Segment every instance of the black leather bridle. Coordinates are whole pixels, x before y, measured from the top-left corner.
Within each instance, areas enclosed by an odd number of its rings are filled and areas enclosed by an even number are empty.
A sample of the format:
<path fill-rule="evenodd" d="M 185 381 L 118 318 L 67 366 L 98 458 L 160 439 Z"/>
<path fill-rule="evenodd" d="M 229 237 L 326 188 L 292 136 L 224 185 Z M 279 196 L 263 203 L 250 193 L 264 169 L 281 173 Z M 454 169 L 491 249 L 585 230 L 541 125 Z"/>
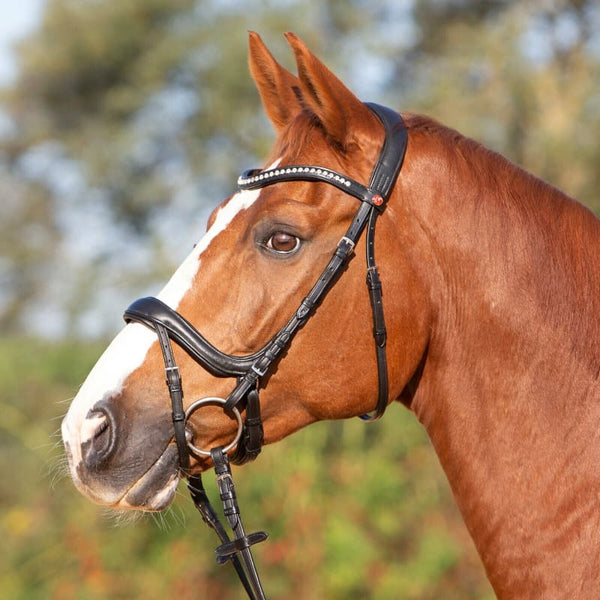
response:
<path fill-rule="evenodd" d="M 289 346 L 296 333 L 306 322 L 345 268 L 362 232 L 366 229 L 367 286 L 369 291 L 378 371 L 378 398 L 374 412 L 360 416 L 367 421 L 381 418 L 388 403 L 388 381 L 386 351 L 386 332 L 382 301 L 382 286 L 375 261 L 374 238 L 377 217 L 384 209 L 402 165 L 407 143 L 407 130 L 400 115 L 388 108 L 367 102 L 367 107 L 378 117 L 385 129 L 385 140 L 379 157 L 367 186 L 328 168 L 309 165 L 280 166 L 266 171 L 254 170 L 244 172 L 237 181 L 239 190 L 252 190 L 290 181 L 325 182 L 358 199 L 360 205 L 350 226 L 339 242 L 327 266 L 291 318 L 259 352 L 245 356 L 233 356 L 221 352 L 206 340 L 185 318 L 156 298 L 148 297 L 134 301 L 123 314 L 126 322 L 138 322 L 156 330 L 165 363 L 166 379 L 172 406 L 172 415 L 181 471 L 189 480 L 188 485 L 195 503 L 203 518 L 219 534 L 222 544 L 217 550 L 217 560 L 220 564 L 231 559 L 251 599 L 264 599 L 264 595 L 250 551 L 250 546 L 266 538 L 264 531 L 246 535 L 242 526 L 232 481 L 227 453 L 235 447 L 232 462 L 241 464 L 254 459 L 260 452 L 263 440 L 263 432 L 258 391 L 262 380 L 273 364 Z M 171 345 L 172 340 L 213 375 L 237 379 L 237 384 L 226 399 L 211 397 L 197 400 L 184 411 L 182 382 Z M 238 422 L 238 433 L 229 446 L 203 450 L 193 446 L 191 432 L 186 431 L 186 423 L 194 412 L 208 404 L 216 404 Z M 210 456 L 214 463 L 225 514 L 235 535 L 234 540 L 230 540 L 208 500 L 199 475 L 189 476 L 190 453 L 197 456 Z M 242 421 L 240 411 L 245 407 L 245 417 Z M 238 557 L 239 552 L 247 572 Z"/>

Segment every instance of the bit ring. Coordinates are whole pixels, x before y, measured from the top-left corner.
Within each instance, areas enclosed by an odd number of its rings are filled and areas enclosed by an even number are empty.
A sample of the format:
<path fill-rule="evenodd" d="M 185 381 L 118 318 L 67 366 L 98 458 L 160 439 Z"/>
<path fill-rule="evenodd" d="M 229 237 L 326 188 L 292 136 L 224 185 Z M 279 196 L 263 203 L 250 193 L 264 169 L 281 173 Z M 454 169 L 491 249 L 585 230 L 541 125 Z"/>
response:
<path fill-rule="evenodd" d="M 185 422 L 187 422 L 193 413 L 204 406 L 213 405 L 225 405 L 227 400 L 217 397 L 207 397 L 196 400 L 188 407 L 185 413 Z M 223 448 L 223 452 L 227 453 L 235 447 L 241 438 L 243 429 L 243 423 L 241 415 L 239 411 L 236 407 L 232 407 L 231 411 L 237 423 L 238 428 L 235 437 L 228 445 Z M 212 452 L 201 449 L 192 444 L 191 440 L 187 440 L 187 444 L 192 454 L 201 457 L 203 456 L 210 457 Z"/>

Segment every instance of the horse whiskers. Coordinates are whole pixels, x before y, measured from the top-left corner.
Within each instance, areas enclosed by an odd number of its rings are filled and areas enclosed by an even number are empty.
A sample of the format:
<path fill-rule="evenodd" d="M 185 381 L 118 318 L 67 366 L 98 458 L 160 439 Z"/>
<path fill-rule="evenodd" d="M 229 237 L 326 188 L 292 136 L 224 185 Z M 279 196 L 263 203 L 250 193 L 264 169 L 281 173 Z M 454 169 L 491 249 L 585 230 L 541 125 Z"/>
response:
<path fill-rule="evenodd" d="M 56 415 L 54 416 L 49 419 L 50 422 L 54 422 L 58 421 L 62 422 L 62 421 L 64 418 L 64 413 L 60 413 L 62 414 Z M 57 432 L 60 436 L 60 428 L 54 433 L 56 434 Z"/>
<path fill-rule="evenodd" d="M 55 490 L 58 483 L 64 479 L 68 479 L 70 475 L 67 456 L 63 454 L 64 455 L 56 456 L 49 460 L 46 465 L 46 472 L 44 477 L 50 480 L 50 489 Z"/>
<path fill-rule="evenodd" d="M 63 445 L 62 435 L 61 428 L 59 427 L 53 431 L 49 436 L 51 439 L 53 438 L 57 440 L 54 443 L 55 447 L 62 447 Z M 55 418 L 51 420 L 55 421 L 57 419 Z"/>
<path fill-rule="evenodd" d="M 180 506 L 176 506 L 174 502 L 168 507 L 167 511 L 170 517 L 174 519 L 176 523 L 182 527 L 185 527 L 186 523 L 186 514 L 184 510 Z M 182 494 L 177 488 L 175 496 L 187 499 L 187 495 Z"/>
<path fill-rule="evenodd" d="M 176 503 L 171 503 L 167 508 L 159 512 L 154 512 L 148 513 L 160 531 L 167 532 L 173 527 L 185 527 L 186 521 L 186 517 L 185 513 L 181 507 L 174 504 Z M 177 489 L 176 496 L 183 496 Z"/>
<path fill-rule="evenodd" d="M 59 405 L 63 405 L 67 404 L 70 405 L 74 398 L 74 396 L 61 400 L 59 400 L 55 401 L 55 404 Z"/>
<path fill-rule="evenodd" d="M 68 459 L 64 451 L 63 443 L 60 434 L 60 429 L 53 432 L 49 437 L 48 443 L 42 445 L 38 448 L 46 448 L 49 450 L 47 458 L 44 462 L 45 466 L 43 477 L 50 480 L 50 488 L 54 490 L 56 486 L 62 479 L 70 477 L 70 472 L 68 463 Z"/>
<path fill-rule="evenodd" d="M 116 509 L 112 507 L 103 507 L 102 512 L 104 518 L 109 521 L 116 527 L 127 526 L 138 522 L 145 517 L 145 513 L 142 511 L 135 511 L 123 509 Z"/>
<path fill-rule="evenodd" d="M 170 530 L 173 525 L 180 526 L 178 525 L 183 525 L 182 519 L 177 516 L 173 507 L 170 506 L 166 509 L 158 513 L 150 513 L 152 519 L 160 531 L 166 532 Z M 181 514 L 181 508 L 178 512 Z"/>
<path fill-rule="evenodd" d="M 127 526 L 138 523 L 142 520 L 146 520 L 151 519 L 161 532 L 168 532 L 173 526 L 178 527 L 184 527 L 186 520 L 184 511 L 179 507 L 171 506 L 160 512 L 147 512 L 139 510 L 115 509 L 111 507 L 104 507 L 102 511 L 104 517 L 116 527 Z"/>

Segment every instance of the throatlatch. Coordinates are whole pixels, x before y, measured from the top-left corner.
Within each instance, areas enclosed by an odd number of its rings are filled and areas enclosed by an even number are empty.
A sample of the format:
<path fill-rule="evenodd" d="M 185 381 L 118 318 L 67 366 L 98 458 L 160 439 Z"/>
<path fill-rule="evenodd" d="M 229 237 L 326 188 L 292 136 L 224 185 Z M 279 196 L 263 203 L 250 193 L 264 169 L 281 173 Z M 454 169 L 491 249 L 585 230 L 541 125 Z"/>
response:
<path fill-rule="evenodd" d="M 402 165 L 407 145 L 407 131 L 401 116 L 388 108 L 367 102 L 367 107 L 378 117 L 385 129 L 385 141 L 367 186 L 328 168 L 309 165 L 290 165 L 264 171 L 256 170 L 246 171 L 238 180 L 239 190 L 250 190 L 292 181 L 325 182 L 360 200 L 360 205 L 346 233 L 340 240 L 326 268 L 285 326 L 258 352 L 242 357 L 225 354 L 210 344 L 192 324 L 157 298 L 142 298 L 131 304 L 124 314 L 126 322 L 139 322 L 155 330 L 158 336 L 166 370 L 166 380 L 172 406 L 172 417 L 181 471 L 189 479 L 188 486 L 193 500 L 204 520 L 217 534 L 222 543 L 217 549 L 217 563 L 232 562 L 251 600 L 261 600 L 265 598 L 249 546 L 267 539 L 266 532 L 245 535 L 235 494 L 227 452 L 235 447 L 232 462 L 241 464 L 254 459 L 260 452 L 263 441 L 263 432 L 258 392 L 261 381 L 311 315 L 344 269 L 362 233 L 366 228 L 367 283 L 371 304 L 378 373 L 378 396 L 374 412 L 360 416 L 365 420 L 376 420 L 382 416 L 389 402 L 386 350 L 386 333 L 382 296 L 382 286 L 375 260 L 374 245 L 376 219 L 384 209 Z M 227 398 L 206 398 L 198 400 L 184 412 L 182 381 L 172 352 L 171 339 L 216 377 L 236 377 L 238 383 Z M 238 421 L 238 434 L 229 446 L 203 450 L 196 447 L 186 425 L 192 413 L 207 403 L 220 404 L 226 413 Z M 235 537 L 231 541 L 204 491 L 200 475 L 189 475 L 190 455 L 212 456 L 225 515 Z M 244 422 L 239 412 L 245 408 Z"/>

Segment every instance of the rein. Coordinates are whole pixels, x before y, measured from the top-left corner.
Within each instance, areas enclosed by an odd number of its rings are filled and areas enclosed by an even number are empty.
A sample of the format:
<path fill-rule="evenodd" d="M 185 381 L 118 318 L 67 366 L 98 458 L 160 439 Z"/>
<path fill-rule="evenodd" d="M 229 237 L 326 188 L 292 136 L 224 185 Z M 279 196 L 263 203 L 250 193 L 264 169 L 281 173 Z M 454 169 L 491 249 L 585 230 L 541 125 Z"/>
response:
<path fill-rule="evenodd" d="M 262 349 L 250 355 L 240 357 L 223 353 L 208 342 L 196 328 L 178 313 L 156 298 L 149 297 L 136 300 L 124 311 L 125 322 L 139 322 L 156 331 L 165 364 L 166 381 L 172 405 L 172 416 L 181 472 L 188 478 L 188 487 L 195 505 L 205 522 L 215 530 L 222 544 L 216 550 L 219 565 L 231 561 L 251 600 L 261 600 L 265 597 L 249 547 L 267 538 L 265 531 L 245 535 L 236 498 L 227 452 L 236 448 L 231 460 L 234 464 L 242 464 L 254 459 L 260 453 L 263 441 L 263 427 L 260 413 L 259 390 L 261 381 L 284 350 L 288 348 L 294 336 L 307 321 L 346 266 L 362 233 L 366 229 L 367 286 L 369 290 L 378 373 L 378 397 L 374 411 L 359 417 L 372 422 L 382 416 L 388 404 L 388 376 L 386 352 L 386 332 L 382 299 L 382 286 L 375 260 L 374 243 L 376 219 L 384 209 L 402 165 L 407 143 L 407 131 L 401 116 L 390 109 L 376 104 L 366 103 L 367 107 L 378 117 L 385 129 L 385 141 L 367 186 L 328 168 L 309 165 L 290 165 L 264 171 L 252 170 L 244 172 L 238 180 L 238 190 L 252 190 L 290 181 L 325 182 L 358 199 L 361 203 L 346 233 L 340 240 L 327 266 L 291 318 Z M 216 377 L 237 377 L 237 385 L 226 399 L 211 397 L 197 400 L 184 411 L 182 382 L 170 341 L 174 342 Z M 238 423 L 237 435 L 228 446 L 203 450 L 193 445 L 191 432 L 185 426 L 195 411 L 209 404 L 222 406 L 223 410 Z M 205 492 L 200 475 L 190 475 L 190 454 L 197 456 L 210 456 L 213 461 L 225 517 L 233 532 L 234 539 L 230 540 Z M 240 415 L 241 407 L 245 407 L 245 420 Z"/>

